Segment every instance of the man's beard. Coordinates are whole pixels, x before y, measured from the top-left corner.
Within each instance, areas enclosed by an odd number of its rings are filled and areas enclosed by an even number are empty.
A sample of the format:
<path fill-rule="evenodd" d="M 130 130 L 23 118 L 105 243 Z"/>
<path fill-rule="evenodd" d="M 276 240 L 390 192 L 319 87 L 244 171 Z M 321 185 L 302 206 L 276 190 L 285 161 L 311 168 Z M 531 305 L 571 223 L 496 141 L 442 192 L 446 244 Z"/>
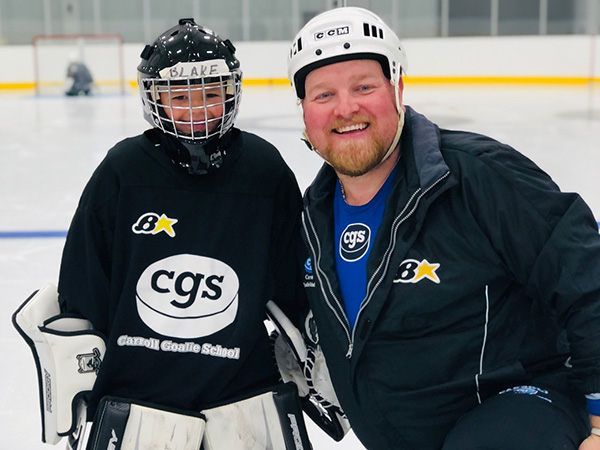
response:
<path fill-rule="evenodd" d="M 360 118 L 355 118 L 352 123 L 360 123 L 364 122 L 369 123 L 369 127 L 373 127 L 370 133 L 372 137 L 368 137 L 363 139 L 351 139 L 342 142 L 338 141 L 334 146 L 329 139 L 323 149 L 318 149 L 318 153 L 335 169 L 337 173 L 349 176 L 356 177 L 363 175 L 371 170 L 380 164 L 385 156 L 390 144 L 387 145 L 383 142 L 372 121 L 364 120 Z M 335 123 L 328 128 L 331 130 L 348 125 L 345 121 L 344 123 Z M 332 131 L 331 134 L 336 133 Z"/>

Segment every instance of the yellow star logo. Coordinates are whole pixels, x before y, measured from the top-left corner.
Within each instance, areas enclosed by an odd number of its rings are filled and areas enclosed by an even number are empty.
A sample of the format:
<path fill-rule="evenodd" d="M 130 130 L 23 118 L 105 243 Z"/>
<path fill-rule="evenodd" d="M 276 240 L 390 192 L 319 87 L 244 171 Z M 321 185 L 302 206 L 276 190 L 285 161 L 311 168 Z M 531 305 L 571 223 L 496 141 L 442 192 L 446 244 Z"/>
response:
<path fill-rule="evenodd" d="M 411 282 L 416 283 L 422 279 L 427 278 L 432 281 L 438 284 L 441 282 L 435 271 L 441 266 L 437 263 L 430 263 L 425 259 L 421 261 L 421 262 L 416 271 L 415 277 Z"/>
<path fill-rule="evenodd" d="M 170 237 L 175 237 L 175 232 L 173 229 L 173 225 L 179 221 L 173 218 L 168 218 L 165 214 L 161 214 L 156 224 L 156 226 L 152 233 L 154 235 L 164 230 Z"/>

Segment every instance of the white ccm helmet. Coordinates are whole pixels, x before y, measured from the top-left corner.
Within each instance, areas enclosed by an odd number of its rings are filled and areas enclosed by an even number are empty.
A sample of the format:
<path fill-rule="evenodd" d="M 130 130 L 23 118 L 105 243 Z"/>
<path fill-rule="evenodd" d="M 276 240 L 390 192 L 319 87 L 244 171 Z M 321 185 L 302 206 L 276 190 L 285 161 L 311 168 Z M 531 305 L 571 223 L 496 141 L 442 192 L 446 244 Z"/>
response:
<path fill-rule="evenodd" d="M 401 75 L 406 72 L 407 62 L 405 52 L 397 35 L 375 14 L 365 9 L 357 7 L 342 7 L 323 12 L 312 19 L 299 31 L 292 44 L 288 58 L 288 75 L 299 99 L 303 99 L 305 95 L 305 79 L 308 73 L 317 68 L 333 63 L 357 59 L 373 59 L 381 63 L 384 75 L 397 87 Z"/>
<path fill-rule="evenodd" d="M 385 161 L 392 153 L 399 142 L 404 122 L 404 112 L 400 99 L 399 86 L 401 74 L 406 73 L 407 63 L 406 55 L 398 36 L 377 15 L 365 9 L 357 7 L 341 7 L 324 12 L 311 19 L 300 31 L 294 39 L 288 58 L 288 75 L 299 99 L 305 99 L 305 78 L 311 71 L 330 64 L 357 59 L 371 59 L 379 62 L 384 74 L 395 88 L 395 103 L 398 116 L 398 124 L 395 136 L 381 162 Z M 310 141 L 305 131 L 302 138 L 312 150 L 318 152 Z"/>

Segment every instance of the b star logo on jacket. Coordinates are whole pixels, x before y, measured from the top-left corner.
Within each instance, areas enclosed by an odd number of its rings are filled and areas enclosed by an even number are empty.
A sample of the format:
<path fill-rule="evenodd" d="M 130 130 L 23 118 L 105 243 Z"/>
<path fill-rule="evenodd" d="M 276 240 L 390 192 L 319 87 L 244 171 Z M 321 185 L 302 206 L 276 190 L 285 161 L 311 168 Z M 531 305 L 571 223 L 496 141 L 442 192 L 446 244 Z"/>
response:
<path fill-rule="evenodd" d="M 425 259 L 421 261 L 413 259 L 406 259 L 401 263 L 394 279 L 394 283 L 417 283 L 423 279 L 427 279 L 439 285 L 440 280 L 436 272 L 441 265 L 437 263 L 431 263 Z"/>
<path fill-rule="evenodd" d="M 159 215 L 159 214 L 152 212 L 148 212 L 139 217 L 132 227 L 132 231 L 137 234 L 148 234 L 155 235 L 163 231 L 171 237 L 175 237 L 175 232 L 173 228 L 173 225 L 178 222 L 178 219 L 167 217 L 164 213 Z"/>

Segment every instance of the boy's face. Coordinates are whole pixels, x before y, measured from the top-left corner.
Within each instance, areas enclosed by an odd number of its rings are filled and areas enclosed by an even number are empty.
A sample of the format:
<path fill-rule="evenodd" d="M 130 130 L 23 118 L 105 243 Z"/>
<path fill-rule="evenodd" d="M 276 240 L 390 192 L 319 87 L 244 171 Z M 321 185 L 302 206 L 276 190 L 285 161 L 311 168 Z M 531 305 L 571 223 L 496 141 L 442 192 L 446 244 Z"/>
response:
<path fill-rule="evenodd" d="M 160 101 L 168 118 L 172 120 L 177 131 L 186 135 L 196 138 L 208 137 L 217 127 L 222 120 L 224 109 L 225 93 L 220 83 L 213 84 L 184 86 L 171 86 L 170 91 L 160 92 Z"/>

